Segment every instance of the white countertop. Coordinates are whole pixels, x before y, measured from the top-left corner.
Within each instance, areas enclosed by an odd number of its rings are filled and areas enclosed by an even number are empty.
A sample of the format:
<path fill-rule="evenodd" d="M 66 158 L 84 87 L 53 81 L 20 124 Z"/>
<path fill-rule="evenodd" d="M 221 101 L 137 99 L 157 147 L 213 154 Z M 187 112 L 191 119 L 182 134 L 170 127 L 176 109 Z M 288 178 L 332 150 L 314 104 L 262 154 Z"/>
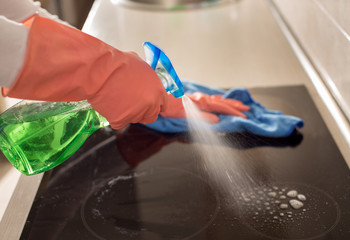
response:
<path fill-rule="evenodd" d="M 213 87 L 223 88 L 240 87 L 263 87 L 297 85 L 302 84 L 306 86 L 348 164 L 350 163 L 350 150 L 339 126 L 331 115 L 319 94 L 319 90 L 304 69 L 296 55 L 280 28 L 269 7 L 269 1 L 243 0 L 234 1 L 230 4 L 223 4 L 212 7 L 179 11 L 152 11 L 125 7 L 116 0 L 96 0 L 84 26 L 83 31 L 97 37 L 122 50 L 134 51 L 143 56 L 142 43 L 146 41 L 153 42 L 164 50 L 171 60 L 181 79 L 186 79 Z M 6 209 L 0 225 L 1 239 L 18 239 L 37 189 L 41 180 L 41 175 L 29 177 L 12 173 L 7 169 L 0 177 L 0 185 L 6 181 L 17 182 L 11 191 L 1 193 L 11 197 L 11 201 L 0 206 Z"/>
<path fill-rule="evenodd" d="M 101 39 L 115 47 L 123 50 L 134 51 L 143 56 L 142 42 L 150 41 L 164 50 L 171 60 L 181 78 L 216 87 L 226 87 L 245 86 L 243 87 L 301 84 L 307 81 L 307 75 L 301 69 L 298 61 L 270 12 L 265 1 L 238 1 L 231 4 L 224 4 L 213 7 L 181 11 L 150 11 L 138 9 L 127 8 L 117 3 L 120 1 L 98 0 L 95 4 L 87 20 L 83 30 L 88 33 Z"/>

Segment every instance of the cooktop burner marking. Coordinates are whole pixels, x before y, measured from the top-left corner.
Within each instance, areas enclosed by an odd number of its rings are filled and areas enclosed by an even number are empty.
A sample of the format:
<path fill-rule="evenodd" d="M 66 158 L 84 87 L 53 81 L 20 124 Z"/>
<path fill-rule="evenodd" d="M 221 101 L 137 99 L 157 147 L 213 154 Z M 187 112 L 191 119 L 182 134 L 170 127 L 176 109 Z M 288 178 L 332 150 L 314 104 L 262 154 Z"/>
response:
<path fill-rule="evenodd" d="M 254 191 L 244 193 L 240 200 L 242 203 L 242 218 L 247 225 L 263 235 L 273 239 L 290 239 L 297 240 L 314 239 L 323 235 L 332 230 L 338 223 L 340 216 L 339 206 L 331 196 L 322 190 L 306 185 L 288 183 L 288 184 L 277 184 L 273 187 L 254 188 Z M 263 197 L 266 201 L 250 201 L 258 197 Z"/>
<path fill-rule="evenodd" d="M 189 172 L 172 168 L 150 168 L 152 169 L 140 170 L 107 180 L 104 185 L 100 187 L 91 193 L 83 205 L 81 212 L 82 220 L 86 229 L 97 238 L 103 240 L 108 239 L 189 239 L 196 235 L 208 227 L 212 222 L 216 216 L 219 210 L 219 203 L 217 195 L 213 192 L 208 183 L 199 177 Z M 178 178 L 178 182 L 173 180 Z"/>

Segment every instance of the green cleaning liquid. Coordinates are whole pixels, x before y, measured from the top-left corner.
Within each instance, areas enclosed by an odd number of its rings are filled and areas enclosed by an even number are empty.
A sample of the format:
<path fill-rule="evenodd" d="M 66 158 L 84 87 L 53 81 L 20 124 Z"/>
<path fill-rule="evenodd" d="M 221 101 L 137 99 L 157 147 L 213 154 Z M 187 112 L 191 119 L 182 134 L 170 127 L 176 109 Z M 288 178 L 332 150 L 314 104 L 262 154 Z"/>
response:
<path fill-rule="evenodd" d="M 85 101 L 69 103 L 67 102 L 32 102 L 22 101 L 20 104 L 16 105 L 0 115 L 0 149 L 9 161 L 21 172 L 27 175 L 37 174 L 51 169 L 67 159 L 78 149 L 91 134 L 100 128 L 109 125 L 108 121 L 100 115 Z"/>

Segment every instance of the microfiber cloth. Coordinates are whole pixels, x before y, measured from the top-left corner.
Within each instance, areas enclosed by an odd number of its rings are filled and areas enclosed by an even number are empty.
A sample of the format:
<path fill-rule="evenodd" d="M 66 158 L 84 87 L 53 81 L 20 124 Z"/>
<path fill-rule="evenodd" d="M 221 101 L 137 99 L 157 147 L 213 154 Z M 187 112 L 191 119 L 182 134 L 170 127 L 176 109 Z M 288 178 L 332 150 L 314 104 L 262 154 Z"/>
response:
<path fill-rule="evenodd" d="M 305 125 L 302 119 L 292 116 L 286 115 L 278 111 L 268 110 L 258 102 L 254 101 L 247 89 L 241 88 L 236 88 L 226 91 L 208 87 L 191 82 L 183 81 L 183 85 L 185 94 L 190 94 L 196 92 L 201 92 L 210 95 L 222 94 L 224 98 L 229 98 L 241 101 L 242 102 L 250 107 L 250 112 L 244 112 L 248 119 L 245 119 L 240 117 L 221 114 L 218 115 L 220 120 L 217 124 L 212 124 L 212 130 L 220 132 L 228 132 L 232 133 L 247 132 L 260 136 L 277 138 L 288 137 L 293 132 L 296 127 L 301 128 Z M 154 123 L 144 125 L 154 130 L 165 133 L 170 133 L 187 132 L 188 128 L 187 119 L 171 118 L 165 118 L 160 115 Z"/>

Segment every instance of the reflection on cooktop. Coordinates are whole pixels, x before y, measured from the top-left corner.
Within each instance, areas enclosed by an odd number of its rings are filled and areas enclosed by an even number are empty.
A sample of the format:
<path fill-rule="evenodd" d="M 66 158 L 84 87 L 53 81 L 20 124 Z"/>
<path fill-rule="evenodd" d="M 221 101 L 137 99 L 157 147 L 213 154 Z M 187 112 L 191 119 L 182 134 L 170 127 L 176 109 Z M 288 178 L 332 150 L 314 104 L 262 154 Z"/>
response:
<path fill-rule="evenodd" d="M 232 195 L 221 192 L 217 184 L 205 171 L 201 157 L 196 150 L 195 145 L 202 144 L 204 148 L 206 143 L 192 142 L 186 133 L 164 134 L 152 131 L 141 125 L 131 125 L 120 131 L 114 131 L 109 128 L 101 129 L 94 133 L 71 158 L 45 175 L 21 236 L 23 240 L 51 239 L 60 240 L 74 239 L 95 240 L 121 239 L 126 240 L 230 240 L 234 239 L 255 240 L 281 239 L 294 240 L 346 240 L 350 239 L 350 206 L 349 202 L 350 186 L 350 176 L 348 167 L 320 116 L 307 91 L 302 85 L 293 87 L 261 88 L 249 90 L 253 97 L 269 109 L 279 110 L 286 114 L 294 115 L 303 119 L 305 124 L 304 128 L 293 133 L 290 137 L 277 139 L 261 137 L 245 133 L 217 133 L 218 137 L 225 140 L 226 146 L 209 146 L 214 149 L 227 149 L 233 160 L 227 159 L 227 173 L 239 172 L 235 166 L 241 162 L 248 168 L 247 173 L 257 184 L 250 188 L 237 189 L 238 184 L 232 183 Z"/>

